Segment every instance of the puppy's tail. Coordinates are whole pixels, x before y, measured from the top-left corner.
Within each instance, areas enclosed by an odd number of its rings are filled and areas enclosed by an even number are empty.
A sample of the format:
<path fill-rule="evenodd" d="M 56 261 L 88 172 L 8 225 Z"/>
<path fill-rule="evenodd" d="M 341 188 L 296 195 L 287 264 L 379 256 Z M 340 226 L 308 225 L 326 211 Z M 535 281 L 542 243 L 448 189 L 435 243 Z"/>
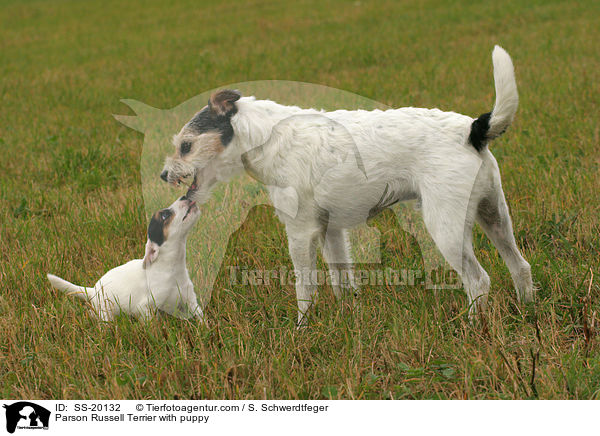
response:
<path fill-rule="evenodd" d="M 88 301 L 96 294 L 95 288 L 91 288 L 74 285 L 74 284 L 52 274 L 47 274 L 47 277 L 53 287 L 70 295 L 74 295 L 79 298 Z"/>
<path fill-rule="evenodd" d="M 496 101 L 492 112 L 483 114 L 472 122 L 469 140 L 475 149 L 479 151 L 483 149 L 489 141 L 501 135 L 508 127 L 512 122 L 518 106 L 518 95 L 513 65 L 510 57 L 504 49 L 496 45 L 493 51 L 492 55 L 496 96 Z"/>

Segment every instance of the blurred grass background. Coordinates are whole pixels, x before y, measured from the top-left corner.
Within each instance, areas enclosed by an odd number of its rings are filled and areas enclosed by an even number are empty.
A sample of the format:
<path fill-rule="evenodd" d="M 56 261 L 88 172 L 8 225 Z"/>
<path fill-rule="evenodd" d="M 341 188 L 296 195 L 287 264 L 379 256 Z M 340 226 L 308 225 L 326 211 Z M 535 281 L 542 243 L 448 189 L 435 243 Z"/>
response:
<path fill-rule="evenodd" d="M 4 1 L 0 1 L 0 220 L 0 397 L 12 398 L 598 398 L 600 391 L 600 357 L 597 334 L 600 261 L 599 188 L 599 3 L 590 1 L 425 2 L 299 1 L 287 5 L 253 0 L 241 3 L 132 1 Z M 516 304 L 508 271 L 490 243 L 476 230 L 477 255 L 493 281 L 488 321 L 471 326 L 465 318 L 466 299 L 461 292 L 435 294 L 416 287 L 365 287 L 359 312 L 340 307 L 324 286 L 309 329 L 294 331 L 296 305 L 293 286 L 232 286 L 228 265 L 260 269 L 291 268 L 284 231 L 269 206 L 256 207 L 240 230 L 232 237 L 207 312 L 209 327 L 166 317 L 144 324 L 123 316 L 113 325 L 98 324 L 80 304 L 51 290 L 44 274 L 52 271 L 76 283 L 93 284 L 106 270 L 142 254 L 146 227 L 139 167 L 143 136 L 117 123 L 110 114 L 128 112 L 118 100 L 129 97 L 159 108 L 171 108 L 207 90 L 235 82 L 276 79 L 317 83 L 349 91 L 390 106 L 438 107 L 475 116 L 491 109 L 494 97 L 490 54 L 494 44 L 500 44 L 514 57 L 521 102 L 515 123 L 491 148 L 499 162 L 519 244 L 530 263 L 539 289 L 537 305 L 525 311 Z M 420 259 L 413 240 L 397 228 L 389 212 L 372 222 L 383 234 L 383 264 L 396 269 L 409 268 Z"/>

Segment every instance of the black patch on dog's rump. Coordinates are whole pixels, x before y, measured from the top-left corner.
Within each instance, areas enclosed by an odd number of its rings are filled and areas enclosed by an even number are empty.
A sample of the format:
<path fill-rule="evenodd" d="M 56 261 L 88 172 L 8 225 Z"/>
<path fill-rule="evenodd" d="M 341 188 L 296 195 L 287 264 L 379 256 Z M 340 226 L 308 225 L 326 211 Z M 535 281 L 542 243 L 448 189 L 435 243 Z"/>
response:
<path fill-rule="evenodd" d="M 487 143 L 487 133 L 489 129 L 489 123 L 491 115 L 491 112 L 488 112 L 479 116 L 476 120 L 474 120 L 471 126 L 471 131 L 469 137 L 469 141 L 477 151 L 481 151 Z"/>
<path fill-rule="evenodd" d="M 225 147 L 232 140 L 234 132 L 231 123 L 231 117 L 236 111 L 231 112 L 226 115 L 218 115 L 207 106 L 195 115 L 189 122 L 187 126 L 194 134 L 198 135 L 209 132 L 218 132 L 220 135 L 221 142 Z"/>

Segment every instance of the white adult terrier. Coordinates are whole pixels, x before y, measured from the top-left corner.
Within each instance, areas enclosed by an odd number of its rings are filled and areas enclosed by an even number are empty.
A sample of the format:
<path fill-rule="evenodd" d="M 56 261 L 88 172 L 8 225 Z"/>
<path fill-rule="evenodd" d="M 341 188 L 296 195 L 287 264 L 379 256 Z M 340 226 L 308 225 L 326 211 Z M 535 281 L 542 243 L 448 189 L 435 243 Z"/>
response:
<path fill-rule="evenodd" d="M 175 154 L 167 159 L 160 178 L 175 185 L 187 177 L 195 177 L 193 188 L 188 194 L 197 201 L 204 202 L 209 198 L 211 188 L 245 167 L 253 176 L 267 184 L 271 198 L 286 228 L 291 258 L 297 271 L 296 291 L 299 309 L 299 324 L 306 323 L 306 314 L 316 294 L 316 284 L 308 279 L 315 268 L 315 248 L 320 240 L 323 244 L 323 255 L 333 273 L 352 264 L 348 249 L 347 228 L 359 224 L 396 202 L 414 199 L 421 205 L 425 225 L 445 259 L 460 275 L 471 305 L 471 314 L 485 307 L 490 283 L 489 277 L 475 257 L 472 245 L 472 228 L 476 220 L 498 249 L 510 271 L 520 301 L 530 302 L 534 297 L 530 267 L 517 248 L 496 160 L 488 149 L 489 141 L 501 135 L 512 122 L 518 106 L 518 97 L 512 61 L 506 52 L 497 45 L 492 54 L 496 95 L 494 110 L 475 119 L 458 113 L 410 107 L 384 111 L 340 110 L 328 112 L 281 105 L 271 101 L 242 96 L 238 91 L 224 90 L 213 94 L 207 106 L 195 115 L 174 138 Z M 335 295 L 340 296 L 347 290 L 355 288 L 351 275 L 348 283 L 334 283 Z"/>
<path fill-rule="evenodd" d="M 109 271 L 92 288 L 75 285 L 51 274 L 47 275 L 53 287 L 65 292 L 89 301 L 98 317 L 105 321 L 110 321 L 121 312 L 147 319 L 151 317 L 159 310 L 184 318 L 194 317 L 202 319 L 203 313 L 197 302 L 193 285 L 189 277 L 186 265 L 186 237 L 201 213 L 194 201 L 182 197 L 167 208 L 160 210 L 153 215 L 149 224 L 144 258 L 130 261 Z"/>

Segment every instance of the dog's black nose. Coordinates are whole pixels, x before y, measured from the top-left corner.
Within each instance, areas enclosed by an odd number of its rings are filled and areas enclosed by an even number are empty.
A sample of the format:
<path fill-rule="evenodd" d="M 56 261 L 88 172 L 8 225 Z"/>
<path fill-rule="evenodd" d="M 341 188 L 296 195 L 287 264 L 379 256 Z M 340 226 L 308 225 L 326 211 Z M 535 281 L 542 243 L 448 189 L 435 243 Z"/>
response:
<path fill-rule="evenodd" d="M 168 180 L 168 172 L 169 171 L 165 170 L 160 174 L 160 178 L 164 181 L 167 182 Z"/>
<path fill-rule="evenodd" d="M 186 195 L 184 195 L 178 199 L 180 200 L 178 201 L 182 201 L 187 200 L 187 199 Z"/>

